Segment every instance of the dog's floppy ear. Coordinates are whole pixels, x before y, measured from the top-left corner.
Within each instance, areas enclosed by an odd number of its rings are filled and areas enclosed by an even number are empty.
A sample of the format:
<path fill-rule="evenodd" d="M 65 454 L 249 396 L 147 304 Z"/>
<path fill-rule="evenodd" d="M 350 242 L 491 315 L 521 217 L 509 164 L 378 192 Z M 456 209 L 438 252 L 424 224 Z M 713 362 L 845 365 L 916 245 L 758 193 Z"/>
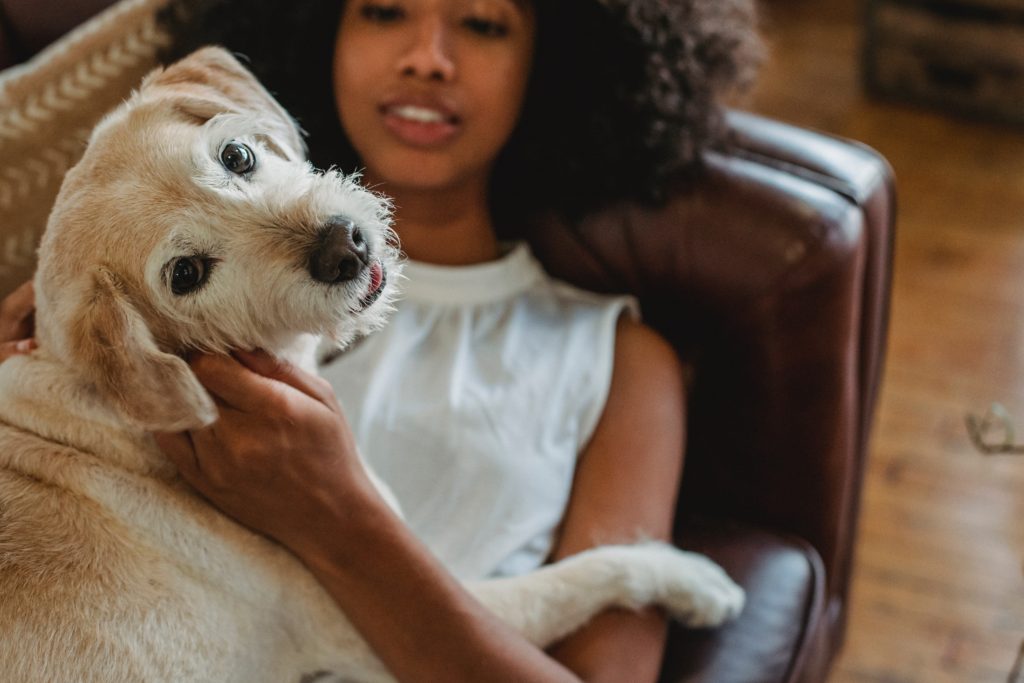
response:
<path fill-rule="evenodd" d="M 92 285 L 72 327 L 69 352 L 82 371 L 89 376 L 101 394 L 117 407 L 130 422 L 147 431 L 176 431 L 208 425 L 216 419 L 217 413 L 214 403 L 184 360 L 159 349 L 145 321 L 109 270 L 101 268 L 93 273 Z"/>
<path fill-rule="evenodd" d="M 305 158 L 306 148 L 296 122 L 245 67 L 228 51 L 219 47 L 204 47 L 163 69 L 159 69 L 144 77 L 139 93 L 144 97 L 167 97 L 178 110 L 203 122 L 220 113 L 247 113 L 260 115 L 271 128 L 271 135 L 285 144 L 290 149 L 280 149 L 288 159 L 297 161 Z"/>

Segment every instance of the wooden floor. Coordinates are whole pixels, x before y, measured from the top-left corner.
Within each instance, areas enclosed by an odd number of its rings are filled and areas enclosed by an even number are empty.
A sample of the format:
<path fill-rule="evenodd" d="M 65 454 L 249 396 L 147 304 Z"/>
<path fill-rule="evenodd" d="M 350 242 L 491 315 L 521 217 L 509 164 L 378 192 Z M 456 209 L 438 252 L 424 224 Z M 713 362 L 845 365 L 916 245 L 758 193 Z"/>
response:
<path fill-rule="evenodd" d="M 984 412 L 991 401 L 1002 402 L 1019 423 L 1018 439 L 1024 440 L 1024 131 L 958 120 L 908 107 L 869 101 L 860 89 L 860 3 L 844 0 L 776 0 L 764 3 L 771 54 L 763 78 L 745 106 L 773 117 L 864 141 L 886 155 L 896 172 L 900 204 L 891 331 L 886 374 L 873 440 L 858 548 L 849 639 L 829 683 L 1024 683 L 1019 661 L 1024 640 L 1024 456 L 981 456 L 971 446 L 963 423 L 966 412 Z"/>

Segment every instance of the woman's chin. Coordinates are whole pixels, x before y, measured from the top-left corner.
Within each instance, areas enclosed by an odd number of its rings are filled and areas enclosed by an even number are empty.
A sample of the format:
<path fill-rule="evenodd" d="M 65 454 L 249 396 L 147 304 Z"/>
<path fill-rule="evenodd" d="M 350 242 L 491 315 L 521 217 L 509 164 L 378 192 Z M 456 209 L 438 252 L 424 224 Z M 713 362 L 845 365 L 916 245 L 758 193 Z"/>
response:
<path fill-rule="evenodd" d="M 374 182 L 368 184 L 373 190 L 398 197 L 412 193 L 430 193 L 444 192 L 459 186 L 452 178 L 441 174 L 433 174 L 425 173 L 421 176 L 397 176 L 383 177 L 377 176 Z"/>
<path fill-rule="evenodd" d="M 452 160 L 433 155 L 411 153 L 385 163 L 373 165 L 367 162 L 363 180 L 366 186 L 376 191 L 391 195 L 428 192 L 451 192 L 474 187 L 486 187 L 488 175 L 487 170 L 466 168 Z"/>

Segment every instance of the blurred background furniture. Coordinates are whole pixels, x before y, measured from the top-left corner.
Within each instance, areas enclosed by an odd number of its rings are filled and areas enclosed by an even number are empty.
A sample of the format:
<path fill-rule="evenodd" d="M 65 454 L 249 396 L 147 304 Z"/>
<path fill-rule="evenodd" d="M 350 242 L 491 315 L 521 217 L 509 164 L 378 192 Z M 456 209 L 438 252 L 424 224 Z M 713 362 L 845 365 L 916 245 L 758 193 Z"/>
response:
<path fill-rule="evenodd" d="M 888 320 L 895 207 L 893 174 L 877 152 L 856 143 L 736 111 L 730 113 L 731 147 L 708 157 L 706 174 L 695 186 L 680 185 L 663 208 L 618 205 L 575 224 L 539 217 L 529 234 L 537 254 L 554 275 L 597 291 L 631 292 L 640 298 L 645 318 L 672 342 L 691 367 L 686 474 L 682 486 L 676 535 L 681 545 L 711 555 L 748 589 L 748 606 L 739 620 L 717 631 L 694 632 L 673 628 L 662 680 L 713 683 L 823 682 L 843 640 L 862 476 L 883 361 Z M 0 67 L 23 63 L 109 3 L 103 0 L 0 0 Z M 9 108 L 28 107 L 32 97 L 6 100 L 0 75 L 0 103 Z M 16 163 L 0 135 L 0 181 L 4 164 Z M 16 227 L 0 223 L 0 240 Z M 0 280 L 0 296 L 15 283 Z"/>
<path fill-rule="evenodd" d="M 985 120 L 1024 124 L 1024 4 L 1016 0 L 868 0 L 865 50 L 865 83 L 872 94 L 897 101 L 920 104 Z"/>

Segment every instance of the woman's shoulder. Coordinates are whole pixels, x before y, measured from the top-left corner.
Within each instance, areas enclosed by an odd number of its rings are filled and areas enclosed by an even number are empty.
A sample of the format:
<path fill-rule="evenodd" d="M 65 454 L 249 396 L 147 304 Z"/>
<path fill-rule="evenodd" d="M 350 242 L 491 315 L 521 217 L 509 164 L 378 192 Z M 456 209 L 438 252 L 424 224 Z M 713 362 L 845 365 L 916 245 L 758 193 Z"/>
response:
<path fill-rule="evenodd" d="M 619 365 L 626 362 L 639 367 L 648 372 L 661 372 L 667 367 L 680 368 L 681 363 L 674 347 L 661 333 L 638 319 L 623 317 L 618 322 L 616 336 L 615 365 Z"/>

